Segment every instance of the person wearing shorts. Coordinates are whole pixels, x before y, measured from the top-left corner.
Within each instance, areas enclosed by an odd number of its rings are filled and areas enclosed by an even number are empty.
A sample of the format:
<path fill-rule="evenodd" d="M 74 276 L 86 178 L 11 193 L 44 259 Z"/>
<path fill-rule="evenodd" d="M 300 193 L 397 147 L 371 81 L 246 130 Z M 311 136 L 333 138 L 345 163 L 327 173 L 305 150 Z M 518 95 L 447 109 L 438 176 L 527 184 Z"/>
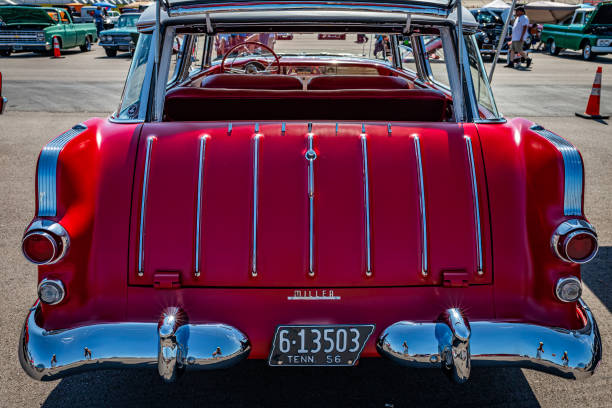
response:
<path fill-rule="evenodd" d="M 520 6 L 515 9 L 515 20 L 513 25 L 511 42 L 509 51 L 507 67 L 513 68 L 518 59 L 517 55 L 525 59 L 527 68 L 531 65 L 531 59 L 523 49 L 523 45 L 529 28 L 529 20 L 525 14 L 525 8 Z"/>

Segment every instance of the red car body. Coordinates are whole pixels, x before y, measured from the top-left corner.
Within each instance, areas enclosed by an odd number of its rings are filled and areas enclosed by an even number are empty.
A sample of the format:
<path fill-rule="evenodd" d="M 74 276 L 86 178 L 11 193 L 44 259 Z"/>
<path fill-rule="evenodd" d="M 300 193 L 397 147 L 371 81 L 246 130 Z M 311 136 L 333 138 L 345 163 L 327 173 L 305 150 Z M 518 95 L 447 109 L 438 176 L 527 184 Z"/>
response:
<path fill-rule="evenodd" d="M 414 74 L 379 63 L 360 62 L 407 84 L 403 90 L 322 90 L 296 89 L 274 90 L 236 89 L 229 91 L 201 88 L 199 81 L 221 75 L 218 65 L 173 87 L 166 95 L 163 121 L 123 121 L 91 118 L 63 139 L 56 157 L 55 178 L 47 177 L 53 169 L 43 151 L 37 169 L 37 214 L 27 234 L 43 230 L 41 222 L 59 224 L 68 236 L 62 257 L 39 267 L 39 282 L 61 281 L 65 296 L 56 305 L 38 301 L 28 316 L 20 344 L 21 365 L 34 378 L 48 380 L 95 368 L 157 365 L 163 378 L 171 381 L 184 368 L 213 368 L 249 358 L 268 359 L 278 325 L 375 325 L 372 334 L 364 345 L 361 357 L 385 356 L 408 366 L 441 366 L 460 382 L 468 379 L 470 365 L 502 364 L 534 368 L 573 378 L 592 374 L 601 356 L 601 340 L 591 313 L 581 300 L 561 301 L 555 291 L 560 279 L 580 278 L 579 262 L 565 262 L 550 246 L 556 230 L 566 222 L 587 222 L 582 211 L 582 163 L 571 165 L 580 169 L 579 191 L 569 198 L 579 201 L 568 208 L 569 146 L 524 119 L 452 121 L 452 92 L 431 81 L 422 82 Z M 242 120 L 194 120 L 211 98 L 228 112 L 243 114 Z M 304 65 L 326 66 L 326 61 L 283 58 L 281 71 Z M 328 120 L 328 101 L 336 105 L 338 120 Z M 280 101 L 273 109 L 256 110 L 256 104 Z M 346 78 L 365 88 L 372 78 Z M 253 103 L 251 112 L 241 112 L 238 101 Z M 48 195 L 50 182 L 55 183 L 55 198 Z M 49 343 L 54 335 L 71 341 Z"/>

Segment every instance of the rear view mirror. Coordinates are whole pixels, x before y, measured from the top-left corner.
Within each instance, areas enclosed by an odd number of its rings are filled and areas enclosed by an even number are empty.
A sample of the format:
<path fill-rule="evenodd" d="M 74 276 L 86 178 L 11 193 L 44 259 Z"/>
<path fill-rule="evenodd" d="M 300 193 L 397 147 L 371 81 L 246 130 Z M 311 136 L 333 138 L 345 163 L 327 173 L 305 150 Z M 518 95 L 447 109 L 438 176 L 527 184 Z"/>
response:
<path fill-rule="evenodd" d="M 6 106 L 8 101 L 7 98 L 2 96 L 2 74 L 0 71 L 0 114 L 4 113 L 4 110 Z"/>

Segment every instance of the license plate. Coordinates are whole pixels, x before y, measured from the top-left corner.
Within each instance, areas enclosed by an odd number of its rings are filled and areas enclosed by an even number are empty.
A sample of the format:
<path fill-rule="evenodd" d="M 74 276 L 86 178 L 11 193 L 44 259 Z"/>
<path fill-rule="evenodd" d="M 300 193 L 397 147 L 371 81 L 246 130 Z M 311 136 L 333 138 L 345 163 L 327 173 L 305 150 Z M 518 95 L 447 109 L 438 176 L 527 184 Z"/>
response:
<path fill-rule="evenodd" d="M 269 358 L 269 366 L 351 366 L 355 365 L 366 343 L 374 329 L 375 325 L 318 325 L 314 326 L 293 325 L 289 326 L 279 326 L 276 331 Z"/>

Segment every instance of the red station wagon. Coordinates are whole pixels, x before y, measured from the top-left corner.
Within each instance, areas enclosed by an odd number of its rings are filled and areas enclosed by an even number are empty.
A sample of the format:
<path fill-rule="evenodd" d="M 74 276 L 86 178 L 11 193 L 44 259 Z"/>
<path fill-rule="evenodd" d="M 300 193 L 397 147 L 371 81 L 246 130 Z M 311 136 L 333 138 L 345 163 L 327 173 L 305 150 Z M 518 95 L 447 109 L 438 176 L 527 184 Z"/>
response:
<path fill-rule="evenodd" d="M 52 140 L 39 155 L 36 179 L 36 213 L 23 238 L 23 255 L 39 267 L 38 300 L 27 314 L 18 352 L 23 369 L 34 379 L 51 380 L 84 371 L 111 368 L 154 368 L 168 382 L 188 370 L 227 367 L 248 358 L 267 360 L 270 366 L 355 366 L 360 358 L 384 357 L 411 368 L 437 367 L 459 383 L 469 379 L 471 366 L 519 366 L 574 379 L 593 374 L 602 356 L 601 339 L 593 316 L 581 297 L 580 265 L 594 258 L 598 247 L 596 233 L 583 214 L 584 171 L 580 153 L 567 140 L 525 119 L 506 120 L 498 113 L 473 34 L 478 28 L 470 13 L 445 0 L 325 1 L 239 1 L 169 0 L 168 9 L 149 8 L 138 21 L 140 36 L 119 107 L 110 118 L 86 120 Z M 432 40 L 441 45 L 434 58 L 425 48 Z M 402 58 L 399 44 L 409 44 L 412 57 Z M 222 39 L 232 37 L 232 47 L 214 47 Z M 178 36 L 181 52 L 171 52 Z"/>

